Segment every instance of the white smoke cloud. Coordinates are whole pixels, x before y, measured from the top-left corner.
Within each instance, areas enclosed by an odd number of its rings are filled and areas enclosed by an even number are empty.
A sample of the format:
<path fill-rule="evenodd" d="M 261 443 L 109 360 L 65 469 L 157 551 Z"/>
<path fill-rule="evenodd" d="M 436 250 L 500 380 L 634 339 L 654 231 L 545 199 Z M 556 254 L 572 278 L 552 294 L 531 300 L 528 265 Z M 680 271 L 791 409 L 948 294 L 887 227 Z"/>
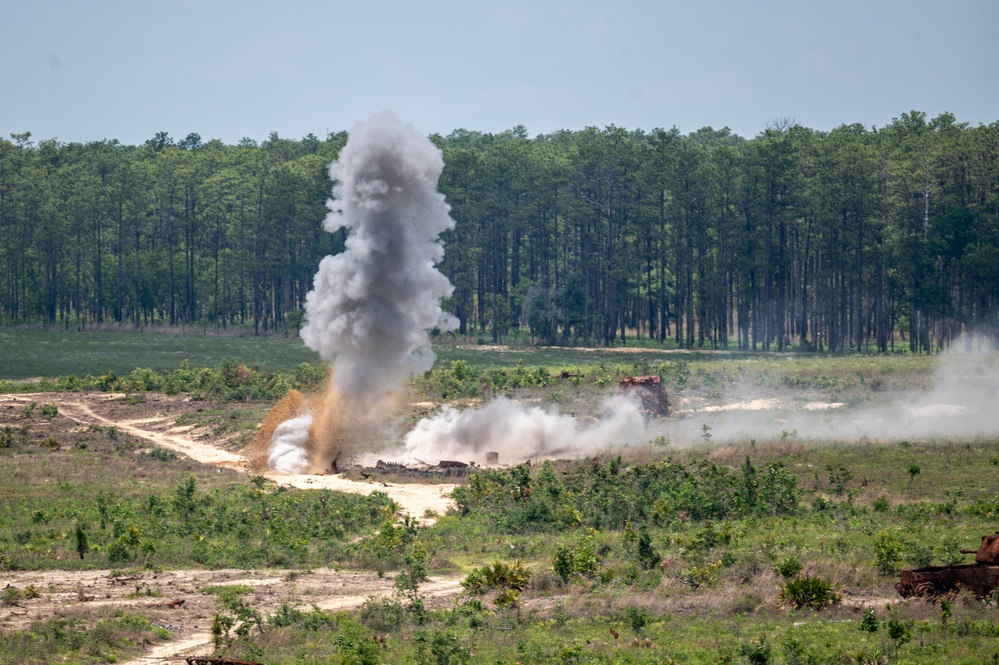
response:
<path fill-rule="evenodd" d="M 550 412 L 538 407 L 527 407 L 500 396 L 481 408 L 460 412 L 447 406 L 435 417 L 421 420 L 405 438 L 405 459 L 433 463 L 441 459 L 453 459 L 461 461 L 483 461 L 485 452 L 498 452 L 503 463 L 553 455 L 578 456 L 600 452 L 612 445 L 625 445 L 644 442 L 649 436 L 639 403 L 621 395 L 615 395 L 605 400 L 603 413 L 599 419 L 589 422 L 581 422 L 572 416 Z"/>
<path fill-rule="evenodd" d="M 307 294 L 301 339 L 333 367 L 332 382 L 354 417 L 371 417 L 384 398 L 415 374 L 430 370 L 434 361 L 428 331 L 435 328 L 445 331 L 455 328 L 458 320 L 442 311 L 439 301 L 453 292 L 452 284 L 435 268 L 445 254 L 438 235 L 454 226 L 443 196 L 435 189 L 443 169 L 443 155 L 429 140 L 388 110 L 354 126 L 338 158 L 328 169 L 334 184 L 324 228 L 331 233 L 346 228 L 345 252 L 322 259 L 311 291 Z M 309 420 L 297 417 L 276 427 L 269 446 L 269 467 L 279 471 L 303 471 L 308 465 Z M 321 455 L 333 442 L 314 442 L 313 451 Z"/>
<path fill-rule="evenodd" d="M 434 328 L 444 331 L 456 328 L 458 320 L 442 311 L 440 301 L 454 291 L 447 278 L 436 269 L 445 252 L 437 237 L 454 224 L 443 196 L 435 189 L 444 164 L 441 152 L 411 125 L 401 122 L 391 111 L 384 111 L 355 126 L 337 161 L 330 166 L 330 175 L 335 183 L 324 228 L 332 233 L 344 227 L 348 233 L 345 252 L 322 259 L 312 290 L 307 294 L 302 340 L 333 366 L 333 382 L 340 392 L 360 410 L 374 406 L 386 393 L 400 387 L 409 377 L 431 369 L 435 358 L 430 346 L 428 331 Z"/>
<path fill-rule="evenodd" d="M 665 434 L 677 444 L 704 442 L 706 425 L 710 428 L 706 433 L 714 443 L 773 439 L 791 437 L 801 440 L 887 440 L 999 436 L 999 353 L 991 351 L 991 342 L 968 344 L 958 339 L 949 351 L 937 357 L 931 379 L 926 387 L 891 392 L 875 386 L 860 388 L 863 401 L 854 404 L 808 401 L 819 397 L 798 391 L 769 391 L 763 396 L 754 387 L 736 386 L 724 392 L 721 406 L 697 406 L 679 409 L 674 418 L 664 423 Z"/>
<path fill-rule="evenodd" d="M 275 471 L 292 474 L 305 472 L 308 468 L 309 462 L 306 445 L 312 420 L 312 414 L 304 414 L 282 422 L 274 431 L 268 451 L 268 466 Z"/>

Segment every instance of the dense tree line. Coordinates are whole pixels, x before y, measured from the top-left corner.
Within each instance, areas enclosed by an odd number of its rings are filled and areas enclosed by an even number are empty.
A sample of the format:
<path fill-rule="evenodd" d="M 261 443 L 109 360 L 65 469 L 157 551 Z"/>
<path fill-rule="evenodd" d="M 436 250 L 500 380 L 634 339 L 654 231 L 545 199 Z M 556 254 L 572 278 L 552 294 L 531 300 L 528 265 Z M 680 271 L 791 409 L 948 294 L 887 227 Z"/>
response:
<path fill-rule="evenodd" d="M 782 120 L 749 140 L 708 127 L 684 136 L 677 130 L 629 131 L 615 126 L 529 137 L 521 126 L 497 135 L 460 130 L 432 138 L 444 153 L 446 167 L 440 183 L 457 224 L 445 237 L 447 252 L 442 268 L 456 288 L 447 306 L 460 318 L 462 335 L 498 341 L 514 335 L 548 343 L 622 343 L 637 337 L 687 347 L 858 349 L 925 351 L 947 343 L 966 330 L 999 333 L 999 123 L 971 128 L 947 113 L 933 119 L 911 111 L 881 129 L 848 124 L 824 133 Z M 190 135 L 177 143 L 162 132 L 139 147 L 107 141 L 85 144 L 33 141 L 27 132 L 0 141 L 0 257 L 5 270 L 0 295 L 0 322 L 82 327 L 102 324 L 252 326 L 255 331 L 300 324 L 302 304 L 321 256 L 342 250 L 344 237 L 321 230 L 330 188 L 326 168 L 346 141 L 346 133 L 288 141 L 273 134 L 260 145 L 248 139 L 232 146 Z"/>

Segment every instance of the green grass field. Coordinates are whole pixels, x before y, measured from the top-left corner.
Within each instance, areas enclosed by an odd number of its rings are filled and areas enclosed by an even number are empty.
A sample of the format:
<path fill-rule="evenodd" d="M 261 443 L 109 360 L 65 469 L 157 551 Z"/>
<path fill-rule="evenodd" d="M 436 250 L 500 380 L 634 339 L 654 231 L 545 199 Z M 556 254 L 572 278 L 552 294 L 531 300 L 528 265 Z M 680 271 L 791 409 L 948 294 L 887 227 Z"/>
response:
<path fill-rule="evenodd" d="M 219 474 L 164 454 L 137 453 L 133 441 L 101 431 L 81 432 L 81 440 L 46 444 L 40 412 L 17 417 L 0 452 L 0 565 L 11 568 L 239 566 L 310 567 L 337 563 L 386 573 L 398 579 L 399 595 L 350 613 L 325 613 L 303 604 L 261 619 L 261 626 L 221 641 L 223 656 L 266 663 L 717 663 L 782 664 L 993 663 L 999 656 L 999 616 L 995 601 L 962 593 L 941 602 L 902 601 L 893 587 L 901 568 L 970 561 L 958 551 L 999 529 L 999 439 L 992 435 L 913 438 L 907 441 L 761 439 L 750 444 L 701 442 L 682 448 L 662 444 L 629 450 L 622 460 L 609 456 L 477 474 L 462 489 L 461 508 L 418 530 L 384 520 L 383 506 L 349 502 L 338 508 L 354 515 L 350 530 L 330 532 L 309 492 L 270 492 L 229 473 Z M 734 393 L 830 399 L 861 407 L 900 392 L 932 387 L 939 358 L 923 356 L 844 356 L 641 352 L 559 349 L 504 349 L 441 345 L 436 369 L 411 384 L 419 399 L 458 401 L 504 392 L 563 408 L 611 389 L 620 375 L 659 373 L 674 399 L 721 400 Z M 279 372 L 316 360 L 296 338 L 153 337 L 125 334 L 41 334 L 50 352 L 35 351 L 30 332 L 0 337 L 19 357 L 4 356 L 3 378 L 105 371 L 109 359 L 123 360 L 122 373 L 137 367 L 172 369 L 171 354 L 192 349 L 190 364 L 215 366 L 222 358 Z M 529 570 L 529 580 L 514 586 L 500 580 L 434 609 L 405 582 L 424 573 L 474 576 L 497 561 Z M 791 582 L 807 578 L 831 585 L 819 608 L 794 606 Z M 259 410 L 209 400 L 201 417 L 227 413 L 259 414 Z M 30 652 L 31 638 L 6 632 L 0 620 L 0 645 L 17 645 L 19 658 Z M 73 557 L 78 524 L 92 535 L 86 561 Z M 109 662 L 68 647 L 70 662 Z M 270 525 L 266 540 L 253 527 L 266 515 Z M 586 376 L 559 380 L 562 370 Z"/>
<path fill-rule="evenodd" d="M 192 367 L 216 366 L 224 359 L 232 359 L 251 367 L 256 366 L 263 371 L 289 371 L 301 362 L 318 363 L 319 356 L 308 349 L 296 335 L 282 336 L 232 336 L 160 334 L 129 332 L 66 332 L 35 330 L 0 330 L 0 378 L 13 380 L 37 377 L 52 377 L 70 374 L 86 374 L 99 375 L 110 369 L 119 374 L 126 374 L 137 368 L 159 371 L 177 369 L 186 359 Z"/>

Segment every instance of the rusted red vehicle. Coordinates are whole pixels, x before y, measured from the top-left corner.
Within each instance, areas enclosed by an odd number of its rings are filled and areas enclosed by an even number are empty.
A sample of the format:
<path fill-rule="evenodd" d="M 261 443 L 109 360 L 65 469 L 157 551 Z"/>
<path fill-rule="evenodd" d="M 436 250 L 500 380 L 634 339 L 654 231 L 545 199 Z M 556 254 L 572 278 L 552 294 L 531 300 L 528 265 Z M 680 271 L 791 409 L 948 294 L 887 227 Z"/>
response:
<path fill-rule="evenodd" d="M 895 588 L 903 598 L 915 597 L 936 598 L 949 595 L 962 590 L 970 591 L 980 598 L 990 597 L 999 585 L 999 531 L 995 534 L 983 536 L 981 547 L 976 550 L 961 550 L 962 553 L 975 553 L 975 563 L 945 566 L 934 566 L 901 571 L 901 581 L 895 584 Z"/>
<path fill-rule="evenodd" d="M 667 417 L 670 413 L 670 406 L 668 398 L 661 381 L 661 377 L 657 375 L 650 376 L 637 376 L 620 378 L 619 389 L 621 393 L 634 393 L 638 395 L 643 409 L 647 414 L 656 417 Z"/>

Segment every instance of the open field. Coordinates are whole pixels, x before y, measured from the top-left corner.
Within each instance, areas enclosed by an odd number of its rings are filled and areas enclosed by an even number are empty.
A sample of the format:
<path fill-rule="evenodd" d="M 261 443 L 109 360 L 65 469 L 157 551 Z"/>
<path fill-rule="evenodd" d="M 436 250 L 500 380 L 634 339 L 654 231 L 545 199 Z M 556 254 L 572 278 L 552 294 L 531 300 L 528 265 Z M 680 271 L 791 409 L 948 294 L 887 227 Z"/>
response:
<path fill-rule="evenodd" d="M 193 367 L 214 366 L 226 358 L 233 358 L 266 371 L 290 371 L 301 362 L 318 362 L 318 356 L 302 344 L 297 335 L 256 337 L 249 335 L 215 335 L 163 333 L 50 331 L 30 329 L 0 329 L 0 379 L 18 379 L 88 374 L 99 375 L 110 369 L 119 374 L 126 374 L 139 367 L 158 371 L 175 369 L 186 361 Z"/>
<path fill-rule="evenodd" d="M 820 411 L 815 418 L 838 424 L 925 394 L 937 399 L 940 359 L 919 356 L 841 357 L 534 350 L 529 363 L 520 350 L 441 347 L 438 368 L 411 385 L 411 402 L 400 405 L 399 422 L 410 424 L 432 403 L 470 404 L 503 392 L 525 402 L 584 413 L 625 374 L 660 373 L 676 410 L 669 437 L 585 458 L 483 470 L 455 492 L 456 508 L 426 526 L 394 520 L 388 498 L 286 488 L 233 466 L 197 463 L 189 455 L 238 453 L 271 401 L 234 401 L 135 391 L 123 394 L 49 393 L 9 397 L 0 415 L 0 581 L 10 586 L 0 611 L 0 655 L 0 662 L 113 662 L 143 652 L 169 656 L 188 645 L 255 662 L 805 663 L 990 662 L 999 649 L 999 617 L 994 603 L 962 594 L 945 602 L 903 601 L 892 588 L 900 568 L 968 561 L 958 550 L 999 529 L 999 438 L 990 433 L 921 436 L 815 437 L 788 430 L 809 403 L 835 403 L 839 421 Z M 737 404 L 760 406 L 764 436 L 724 435 L 721 421 L 706 420 Z M 802 576 L 831 584 L 822 609 L 794 608 L 787 585 Z M 350 613 L 332 604 L 336 583 L 356 579 L 354 606 L 370 593 L 389 594 Z M 266 579 L 268 592 L 204 595 L 200 587 Z M 452 600 L 434 595 L 463 578 L 469 590 Z M 401 479 L 375 474 L 363 481 L 370 487 L 398 486 Z M 496 561 L 526 570 L 520 582 L 495 570 Z M 135 588 L 108 584 L 112 572 L 135 579 Z M 113 595 L 107 601 L 81 601 L 93 588 Z M 989 364 L 977 361 L 957 368 L 971 376 Z M 78 526 L 87 534 L 85 557 L 80 559 Z M 188 610 L 157 606 L 182 597 Z M 212 625 L 227 627 L 212 640 Z M 558 378 L 563 370 L 585 377 Z"/>

